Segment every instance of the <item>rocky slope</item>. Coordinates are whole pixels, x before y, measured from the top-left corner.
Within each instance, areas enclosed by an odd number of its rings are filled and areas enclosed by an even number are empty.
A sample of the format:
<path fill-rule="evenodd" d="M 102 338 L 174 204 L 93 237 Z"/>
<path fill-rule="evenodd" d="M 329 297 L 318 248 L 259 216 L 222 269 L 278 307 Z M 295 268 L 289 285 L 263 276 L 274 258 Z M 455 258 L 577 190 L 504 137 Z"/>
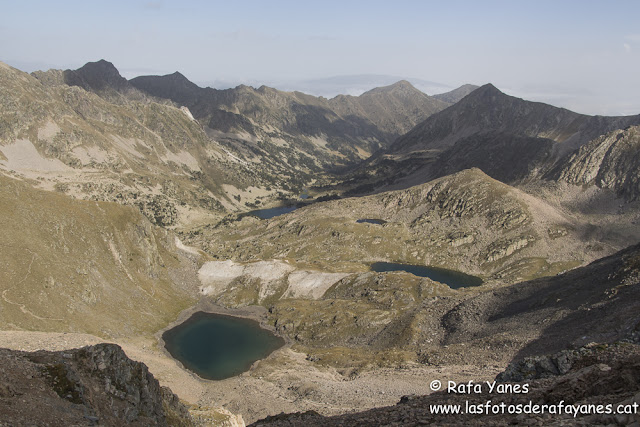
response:
<path fill-rule="evenodd" d="M 324 417 L 314 411 L 292 414 L 282 414 L 268 417 L 250 425 L 255 426 L 372 426 L 423 426 L 428 425 L 451 426 L 503 426 L 507 425 L 562 426 L 576 425 L 585 426 L 635 425 L 640 422 L 640 414 L 637 408 L 640 403 L 640 349 L 637 344 L 623 343 L 610 346 L 596 345 L 579 349 L 573 365 L 565 365 L 569 368 L 560 375 L 549 373 L 549 378 L 497 384 L 496 387 L 517 387 L 527 393 L 510 393 L 490 392 L 488 383 L 494 382 L 471 383 L 481 385 L 481 392 L 464 394 L 441 392 L 425 396 L 407 395 L 396 406 L 377 408 L 369 411 L 332 417 Z M 457 414 L 436 413 L 436 406 L 456 406 L 461 412 Z M 602 404 L 602 414 L 586 412 Z M 550 362 L 564 356 L 560 354 L 545 359 Z M 536 404 L 538 413 L 522 413 L 533 409 Z M 500 414 L 500 407 L 504 404 L 504 411 Z"/>
<path fill-rule="evenodd" d="M 260 304 L 269 309 L 269 319 L 278 331 L 293 338 L 297 349 L 324 363 L 342 367 L 397 363 L 402 360 L 418 360 L 424 352 L 418 343 L 431 342 L 435 336 L 421 336 L 423 330 L 437 331 L 442 310 L 450 310 L 454 301 L 467 298 L 490 288 L 536 277 L 553 275 L 610 253 L 640 239 L 637 228 L 628 222 L 631 217 L 615 212 L 595 211 L 590 214 L 570 214 L 565 206 L 546 202 L 492 179 L 476 168 L 405 190 L 312 205 L 282 216 L 263 221 L 248 217 L 222 226 L 202 228 L 183 235 L 186 240 L 220 259 L 232 259 L 237 262 L 219 261 L 200 271 L 203 292 L 219 304 L 230 307 Z M 484 287 L 453 290 L 443 284 L 404 273 L 375 273 L 369 271 L 369 262 L 384 261 L 444 267 L 480 276 L 486 281 Z M 358 223 L 358 219 L 382 219 L 382 224 Z M 451 298 L 448 302 L 431 303 L 442 297 Z M 464 316 L 474 323 L 478 316 Z M 419 327 L 420 321 L 430 326 Z"/>
<path fill-rule="evenodd" d="M 478 86 L 470 84 L 465 84 L 451 91 L 439 94 L 433 95 L 433 97 L 440 100 L 451 104 L 455 104 L 475 90 L 479 88 Z"/>
<path fill-rule="evenodd" d="M 485 386 L 482 393 L 455 394 L 439 393 L 422 397 L 412 396 L 396 407 L 382 408 L 363 413 L 325 418 L 312 413 L 274 417 L 255 423 L 261 425 L 368 425 L 372 422 L 382 425 L 419 425 L 435 423 L 439 425 L 501 425 L 532 422 L 545 425 L 573 425 L 572 417 L 502 416 L 498 417 L 442 416 L 429 412 L 429 403 L 483 403 L 487 401 L 513 403 L 557 403 L 562 399 L 567 404 L 631 404 L 638 401 L 640 373 L 639 359 L 640 317 L 638 309 L 638 294 L 640 290 L 640 245 L 635 245 L 613 255 L 558 276 L 534 280 L 496 289 L 483 291 L 472 297 L 455 296 L 441 299 L 427 298 L 422 304 L 422 315 L 415 317 L 413 342 L 418 344 L 423 353 L 422 363 L 440 366 L 459 363 L 510 364 L 504 373 L 498 376 L 499 381 L 522 382 L 530 385 L 531 391 L 523 396 L 516 393 L 488 394 Z M 639 419 L 637 413 L 617 416 L 581 416 L 579 425 L 608 425 L 614 421 L 626 426 Z M 425 380 L 439 379 L 446 383 L 449 378 L 438 377 Z"/>
<path fill-rule="evenodd" d="M 613 190 L 617 194 L 629 200 L 637 200 L 640 196 L 640 139 L 640 127 L 632 126 L 626 129 L 614 131 L 595 139 L 582 147 L 547 176 L 551 179 L 563 181 L 578 185 L 592 185 Z"/>
<path fill-rule="evenodd" d="M 161 386 L 144 364 L 130 360 L 119 346 L 109 344 L 100 344 L 90 347 L 60 352 L 48 352 L 42 351 L 30 353 L 0 349 L 0 369 L 2 373 L 0 383 L 0 422 L 4 425 L 48 425 L 52 426 L 93 425 L 172 426 L 189 426 L 194 425 L 188 410 L 168 388 Z"/>
<path fill-rule="evenodd" d="M 640 123 L 640 116 L 613 117 L 587 116 L 545 104 L 527 101 L 504 94 L 489 83 L 472 92 L 460 101 L 447 109 L 431 116 L 394 142 L 386 151 L 378 153 L 347 181 L 348 186 L 356 186 L 356 192 L 366 192 L 399 181 L 400 176 L 406 178 L 398 185 L 405 187 L 472 167 L 479 167 L 490 176 L 508 183 L 513 183 L 528 179 L 541 177 L 569 154 L 594 139 L 608 132 Z"/>

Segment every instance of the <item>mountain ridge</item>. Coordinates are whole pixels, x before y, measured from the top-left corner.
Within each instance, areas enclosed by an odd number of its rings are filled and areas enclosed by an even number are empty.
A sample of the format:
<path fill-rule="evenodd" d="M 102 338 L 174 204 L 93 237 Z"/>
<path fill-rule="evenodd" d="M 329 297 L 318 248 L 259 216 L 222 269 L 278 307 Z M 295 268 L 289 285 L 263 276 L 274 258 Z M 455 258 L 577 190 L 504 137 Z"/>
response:
<path fill-rule="evenodd" d="M 129 82 L 146 93 L 186 105 L 198 120 L 211 129 L 227 132 L 247 132 L 263 141 L 275 137 L 296 143 L 303 153 L 321 159 L 321 167 L 353 164 L 389 143 L 396 137 L 408 130 L 421 119 L 446 107 L 446 103 L 431 98 L 416 89 L 407 82 L 368 92 L 358 97 L 338 96 L 329 100 L 297 92 L 284 92 L 263 85 L 257 89 L 244 85 L 231 89 L 219 90 L 208 88 L 199 88 L 194 84 L 178 87 L 165 76 L 139 76 Z M 409 108 L 397 108 L 385 111 L 378 105 L 381 101 L 376 96 L 399 105 L 409 102 Z M 279 129 L 285 132 L 274 132 L 268 129 Z"/>
<path fill-rule="evenodd" d="M 492 177 L 511 183 L 529 179 L 540 179 L 571 153 L 603 134 L 635 124 L 640 124 L 640 115 L 614 117 L 588 116 L 542 103 L 528 101 L 507 95 L 491 84 L 486 84 L 470 93 L 461 100 L 446 109 L 432 115 L 393 142 L 388 149 L 380 151 L 360 166 L 360 170 L 348 177 L 351 186 L 360 182 L 360 187 L 366 191 L 377 187 L 384 188 L 390 182 L 401 182 L 397 177 L 404 175 L 405 187 L 472 167 L 479 167 Z M 372 181 L 373 176 L 379 183 Z"/>

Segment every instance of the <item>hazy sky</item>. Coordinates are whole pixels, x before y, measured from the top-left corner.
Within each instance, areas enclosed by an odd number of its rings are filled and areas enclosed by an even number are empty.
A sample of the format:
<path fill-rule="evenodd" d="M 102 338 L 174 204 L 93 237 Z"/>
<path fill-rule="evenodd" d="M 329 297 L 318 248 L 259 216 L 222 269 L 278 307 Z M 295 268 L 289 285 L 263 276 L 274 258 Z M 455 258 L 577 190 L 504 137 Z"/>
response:
<path fill-rule="evenodd" d="M 263 0 L 259 1 L 122 1 L 106 0 L 58 1 L 0 0 L 0 60 L 26 71 L 50 68 L 77 68 L 89 61 L 104 59 L 111 61 L 127 79 L 140 74 L 165 74 L 178 70 L 195 82 L 222 80 L 271 83 L 357 74 L 385 74 L 417 78 L 454 86 L 466 83 L 482 84 L 490 82 L 507 93 L 533 100 L 539 100 L 588 114 L 640 114 L 640 1 L 539 0 L 483 1 L 292 1 Z"/>

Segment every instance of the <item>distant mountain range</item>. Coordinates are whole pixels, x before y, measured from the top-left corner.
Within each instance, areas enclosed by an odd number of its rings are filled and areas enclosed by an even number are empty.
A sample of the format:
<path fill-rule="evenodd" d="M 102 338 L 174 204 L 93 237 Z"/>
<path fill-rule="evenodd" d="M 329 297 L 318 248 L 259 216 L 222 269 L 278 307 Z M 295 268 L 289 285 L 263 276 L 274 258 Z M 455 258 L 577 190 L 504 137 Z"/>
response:
<path fill-rule="evenodd" d="M 329 100 L 298 92 L 286 92 L 265 86 L 256 89 L 245 85 L 223 90 L 199 87 L 178 72 L 163 76 L 141 76 L 127 81 L 110 62 L 102 60 L 89 63 L 76 70 L 62 71 L 61 80 L 67 85 L 80 87 L 115 102 L 121 97 L 138 100 L 150 95 L 188 108 L 193 115 L 213 137 L 223 140 L 247 157 L 267 162 L 276 170 L 284 171 L 293 168 L 305 173 L 336 169 L 358 163 L 376 151 L 387 146 L 426 117 L 447 107 L 473 86 L 461 88 L 442 99 L 428 96 L 406 81 L 393 82 L 387 86 L 370 90 L 358 96 L 340 95 Z M 49 79 L 52 72 L 34 74 L 45 80 Z M 283 148 L 288 150 L 287 155 L 282 155 Z"/>
<path fill-rule="evenodd" d="M 426 95 L 404 80 L 387 86 L 371 90 L 357 97 L 341 95 L 329 100 L 297 92 L 286 92 L 265 86 L 256 89 L 245 85 L 231 89 L 219 90 L 199 87 L 178 73 L 165 76 L 144 76 L 131 79 L 130 84 L 148 94 L 187 106 L 198 120 L 210 129 L 230 134 L 247 134 L 261 142 L 262 156 L 273 157 L 282 147 L 290 150 L 288 157 L 298 163 L 290 166 L 305 167 L 310 171 L 329 170 L 355 164 L 379 149 L 385 147 L 426 117 L 447 107 L 450 103 Z M 237 142 L 247 150 L 249 144 L 236 138 Z M 280 148 L 274 148 L 272 141 Z"/>
<path fill-rule="evenodd" d="M 357 96 L 377 87 L 388 86 L 399 81 L 406 80 L 419 90 L 430 95 L 443 93 L 455 89 L 448 85 L 420 79 L 398 76 L 374 74 L 361 74 L 359 75 L 343 75 L 324 78 L 293 81 L 281 81 L 255 82 L 256 86 L 267 84 L 285 91 L 297 91 L 328 98 L 332 98 L 339 95 L 348 95 Z M 216 80 L 217 81 L 200 82 L 200 86 L 221 89 L 232 88 L 249 82 Z"/>

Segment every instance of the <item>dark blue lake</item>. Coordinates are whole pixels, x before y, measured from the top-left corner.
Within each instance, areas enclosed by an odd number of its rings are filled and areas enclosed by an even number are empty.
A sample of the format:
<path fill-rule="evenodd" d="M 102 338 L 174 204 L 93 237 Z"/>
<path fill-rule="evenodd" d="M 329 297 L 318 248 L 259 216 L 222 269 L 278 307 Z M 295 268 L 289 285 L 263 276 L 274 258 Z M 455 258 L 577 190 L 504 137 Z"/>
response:
<path fill-rule="evenodd" d="M 162 336 L 166 348 L 173 357 L 178 360 L 188 369 L 205 379 L 220 380 L 238 375 L 248 370 L 253 363 L 268 356 L 272 352 L 286 344 L 283 339 L 260 327 L 257 321 L 238 317 L 207 313 L 197 312 L 190 317 L 187 321 L 165 332 Z"/>
<path fill-rule="evenodd" d="M 282 207 L 277 207 L 265 209 L 254 210 L 245 214 L 250 215 L 256 216 L 261 219 L 269 219 L 281 215 L 291 212 L 297 209 L 297 206 L 280 206 Z"/>
<path fill-rule="evenodd" d="M 451 288 L 456 289 L 465 287 L 478 286 L 483 283 L 482 279 L 456 271 L 432 267 L 416 265 L 384 262 L 377 262 L 370 265 L 371 271 L 381 272 L 404 271 L 420 277 L 427 277 L 431 279 L 447 285 Z"/>

